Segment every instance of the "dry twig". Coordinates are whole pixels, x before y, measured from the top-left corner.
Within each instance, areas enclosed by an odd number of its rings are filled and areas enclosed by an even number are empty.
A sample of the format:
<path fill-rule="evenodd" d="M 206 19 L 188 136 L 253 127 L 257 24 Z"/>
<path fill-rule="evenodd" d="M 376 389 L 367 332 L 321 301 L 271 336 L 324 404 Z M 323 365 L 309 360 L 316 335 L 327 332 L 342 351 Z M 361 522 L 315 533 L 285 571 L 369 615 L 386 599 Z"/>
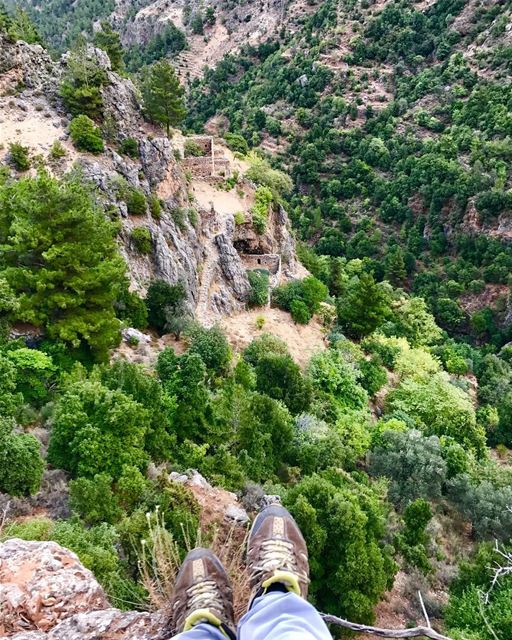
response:
<path fill-rule="evenodd" d="M 326 614 L 321 614 L 324 621 L 328 624 L 332 624 L 338 626 L 357 632 L 372 635 L 383 638 L 417 638 L 425 637 L 434 640 L 452 640 L 448 637 L 443 635 L 428 627 L 420 626 L 409 629 L 387 629 L 353 623 L 338 617 Z"/>

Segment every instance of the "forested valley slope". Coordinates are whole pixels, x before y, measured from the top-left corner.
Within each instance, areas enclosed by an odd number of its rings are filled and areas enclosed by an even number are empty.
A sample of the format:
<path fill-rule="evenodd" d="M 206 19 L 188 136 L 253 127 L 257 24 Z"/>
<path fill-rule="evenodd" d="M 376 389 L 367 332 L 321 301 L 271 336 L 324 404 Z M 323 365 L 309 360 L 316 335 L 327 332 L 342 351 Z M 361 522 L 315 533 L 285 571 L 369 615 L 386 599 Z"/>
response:
<path fill-rule="evenodd" d="M 249 521 L 268 500 L 280 500 L 296 518 L 308 543 L 312 576 L 310 599 L 319 610 L 357 622 L 398 629 L 425 623 L 425 610 L 433 626 L 454 640 L 510 640 L 512 625 L 512 217 L 511 162 L 512 156 L 512 2 L 472 0 L 335 0 L 299 2 L 62 1 L 10 0 L 0 10 L 0 504 L 0 597 L 0 632 L 19 639 L 64 638 L 71 627 L 95 631 L 93 595 L 109 624 L 105 639 L 151 637 L 160 623 L 176 565 L 198 537 L 224 556 L 244 600 L 242 544 Z M 61 557 L 52 542 L 72 550 L 99 581 L 88 585 L 90 598 L 58 614 L 48 605 L 32 606 L 28 587 L 7 577 L 12 565 L 21 569 L 30 553 Z"/>

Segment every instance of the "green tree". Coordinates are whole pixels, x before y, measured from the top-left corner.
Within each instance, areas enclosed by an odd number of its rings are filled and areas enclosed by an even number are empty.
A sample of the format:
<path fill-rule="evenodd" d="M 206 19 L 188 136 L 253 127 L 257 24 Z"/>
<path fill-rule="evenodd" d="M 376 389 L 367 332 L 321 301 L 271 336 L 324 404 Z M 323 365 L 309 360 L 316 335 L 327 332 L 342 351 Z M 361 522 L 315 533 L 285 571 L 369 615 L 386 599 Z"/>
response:
<path fill-rule="evenodd" d="M 49 399 L 49 388 L 55 373 L 55 367 L 50 356 L 38 350 L 23 347 L 6 353 L 8 358 L 14 365 L 16 369 L 16 387 L 18 391 L 22 393 L 25 402 L 40 406 Z"/>
<path fill-rule="evenodd" d="M 438 327 L 423 298 L 413 297 L 400 300 L 398 304 L 393 305 L 393 313 L 389 322 L 382 328 L 387 335 L 392 335 L 405 337 L 413 347 L 428 346 L 439 342 L 442 336 L 442 330 Z"/>
<path fill-rule="evenodd" d="M 407 274 L 403 251 L 400 246 L 396 246 L 388 251 L 385 261 L 385 271 L 386 279 L 394 286 L 403 286 L 407 278 Z"/>
<path fill-rule="evenodd" d="M 434 434 L 440 436 L 449 436 L 464 446 L 472 449 L 481 457 L 485 449 L 485 432 L 476 422 L 475 410 L 469 397 L 465 392 L 451 383 L 446 373 L 440 372 L 426 378 L 408 378 L 402 381 L 398 387 L 389 394 L 386 407 L 388 411 L 403 412 L 411 417 L 415 422 L 417 428 L 427 434 Z"/>
<path fill-rule="evenodd" d="M 14 423 L 8 418 L 0 417 L 0 491 L 14 496 L 21 496 L 34 494 L 39 490 L 45 465 L 40 453 L 40 443 L 35 437 L 29 434 L 17 434 L 13 431 Z"/>
<path fill-rule="evenodd" d="M 91 478 L 100 473 L 106 473 L 115 480 L 121 476 L 124 465 L 144 468 L 149 460 L 144 448 L 146 434 L 149 427 L 149 412 L 140 404 L 120 390 L 111 390 L 96 380 L 80 380 L 70 386 L 60 398 L 56 404 L 48 452 L 48 461 L 55 466 L 69 471 L 74 477 L 81 476 Z"/>
<path fill-rule="evenodd" d="M 390 300 L 389 295 L 382 284 L 376 283 L 371 274 L 364 272 L 349 283 L 345 291 L 337 301 L 338 322 L 344 332 L 351 337 L 360 338 L 371 333 L 383 323 L 390 311 Z"/>
<path fill-rule="evenodd" d="M 249 392 L 245 395 L 236 414 L 237 428 L 236 434 L 237 446 L 237 455 L 243 467 L 248 478 L 256 482 L 263 482 L 273 475 L 278 469 L 287 455 L 292 438 L 292 418 L 286 407 L 281 403 L 265 395 L 253 392 Z"/>
<path fill-rule="evenodd" d="M 172 285 L 163 280 L 153 280 L 149 285 L 145 301 L 148 313 L 148 320 L 151 326 L 163 333 L 166 329 L 173 316 L 182 312 L 182 306 L 186 296 L 186 292 L 182 282 Z"/>
<path fill-rule="evenodd" d="M 225 372 L 231 359 L 231 350 L 229 344 L 225 335 L 219 327 L 204 328 L 197 324 L 192 324 L 187 331 L 187 336 L 190 340 L 189 353 L 199 355 L 206 366 L 207 370 L 214 374 L 219 375 Z"/>
<path fill-rule="evenodd" d="M 389 492 L 389 497 L 393 503 L 403 509 L 410 502 L 419 498 L 425 498 L 436 499 L 441 497 L 443 485 L 446 480 L 447 470 L 446 464 L 443 458 L 439 439 L 435 436 L 426 437 L 416 430 L 410 430 L 403 432 L 391 430 L 387 430 L 380 434 L 379 444 L 370 455 L 370 473 L 379 476 L 383 475 L 390 479 Z"/>
<path fill-rule="evenodd" d="M 95 33 L 94 44 L 105 51 L 109 56 L 113 70 L 117 72 L 122 72 L 124 68 L 124 62 L 123 57 L 124 53 L 119 34 L 112 29 L 111 25 L 104 20 L 101 24 L 101 30 Z"/>
<path fill-rule="evenodd" d="M 259 392 L 277 400 L 281 400 L 288 408 L 293 415 L 306 410 L 311 400 L 311 385 L 309 380 L 303 376 L 300 368 L 289 355 L 270 354 L 260 358 L 256 367 L 257 382 L 256 387 Z"/>
<path fill-rule="evenodd" d="M 125 265 L 118 252 L 115 240 L 115 228 L 94 203 L 90 193 L 77 181 L 67 180 L 60 181 L 43 172 L 35 178 L 27 178 L 0 186 L 0 274 L 19 297 L 19 309 L 12 315 L 17 319 L 43 327 L 50 338 L 62 340 L 77 348 L 81 343 L 89 346 L 100 358 L 106 357 L 108 349 L 119 340 L 119 322 L 115 316 L 113 305 L 124 279 Z"/>
<path fill-rule="evenodd" d="M 186 113 L 183 96 L 185 91 L 180 84 L 175 71 L 171 64 L 166 61 L 159 61 L 150 68 L 142 84 L 142 92 L 146 111 L 150 119 L 165 126 L 168 137 L 171 127 L 180 124 Z"/>
<path fill-rule="evenodd" d="M 67 68 L 60 89 L 60 94 L 67 110 L 74 116 L 85 115 L 94 120 L 99 120 L 102 116 L 103 103 L 102 88 L 108 81 L 108 77 L 104 69 L 99 66 L 97 61 L 91 52 L 84 38 L 79 38 L 67 61 Z"/>
<path fill-rule="evenodd" d="M 390 554 L 382 545 L 385 529 L 385 513 L 379 496 L 372 489 L 354 481 L 346 473 L 324 472 L 304 479 L 286 493 L 284 501 L 297 521 L 306 540 L 308 547 L 312 581 L 310 588 L 311 598 L 318 609 L 360 622 L 371 623 L 374 617 L 373 608 L 392 583 L 396 568 Z"/>

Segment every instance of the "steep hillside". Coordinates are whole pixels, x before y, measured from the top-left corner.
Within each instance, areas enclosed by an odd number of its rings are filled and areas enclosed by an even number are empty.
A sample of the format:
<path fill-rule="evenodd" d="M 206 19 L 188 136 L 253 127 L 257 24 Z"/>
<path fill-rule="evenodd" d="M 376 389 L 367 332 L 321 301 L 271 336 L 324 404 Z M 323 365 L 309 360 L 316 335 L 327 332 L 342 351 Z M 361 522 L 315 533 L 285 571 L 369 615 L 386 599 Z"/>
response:
<path fill-rule="evenodd" d="M 510 214 L 511 98 L 509 76 L 510 3 L 364 1 L 215 5 L 216 11 L 178 3 L 50 2 L 33 11 L 56 48 L 83 31 L 70 52 L 50 57 L 25 12 L 0 12 L 0 634 L 18 640 L 149 638 L 172 622 L 168 604 L 179 562 L 196 542 L 217 549 L 235 581 L 237 615 L 243 615 L 248 589 L 243 550 L 248 524 L 265 504 L 281 501 L 297 520 L 308 546 L 311 572 L 309 597 L 319 611 L 362 623 L 406 629 L 428 620 L 454 640 L 510 640 L 512 601 L 512 363 L 510 286 Z M 171 63 L 153 61 L 170 53 L 181 70 L 188 99 Z M 201 77 L 200 66 L 231 50 Z M 128 50 L 123 58 L 121 39 L 103 19 L 118 27 Z M 286 211 L 303 241 L 296 246 Z"/>
<path fill-rule="evenodd" d="M 151 280 L 162 279 L 170 284 L 184 283 L 190 308 L 206 325 L 228 313 L 245 308 L 250 288 L 245 271 L 249 266 L 243 253 L 236 250 L 247 233 L 251 233 L 250 210 L 254 202 L 255 186 L 243 178 L 243 169 L 225 146 L 209 137 L 204 139 L 217 163 L 213 170 L 209 157 L 184 158 L 187 140 L 177 132 L 170 142 L 154 127 L 143 120 L 139 97 L 133 83 L 112 72 L 108 57 L 99 49 L 88 49 L 88 58 L 108 75 L 103 90 L 103 119 L 110 127 L 105 152 L 97 156 L 77 151 L 69 136 L 69 118 L 59 96 L 59 84 L 66 73 L 66 58 L 55 64 L 41 47 L 11 42 L 1 35 L 0 73 L 2 126 L 0 133 L 3 161 L 10 162 L 10 144 L 20 144 L 27 149 L 34 165 L 45 164 L 57 177 L 78 168 L 84 178 L 96 187 L 103 207 L 119 225 L 119 246 L 128 268 L 132 289 L 144 295 Z M 271 253 L 283 260 L 276 283 L 296 273 L 295 250 L 285 211 L 272 211 L 266 236 L 261 238 L 262 249 L 255 244 L 247 251 L 252 254 Z M 123 140 L 132 140 L 137 152 L 131 156 L 122 153 Z M 148 234 L 148 246 L 142 250 L 137 244 L 137 234 Z M 62 157 L 54 158 L 51 151 L 56 141 L 62 146 Z M 234 214 L 247 217 L 245 226 L 235 228 Z M 227 188 L 223 181 L 233 173 L 237 176 Z"/>
<path fill-rule="evenodd" d="M 188 125 L 198 131 L 213 118 L 226 129 L 242 133 L 249 144 L 267 152 L 294 177 L 295 189 L 290 206 L 295 227 L 321 260 L 309 254 L 307 265 L 335 291 L 337 285 L 327 275 L 336 257 L 363 258 L 379 279 L 384 278 L 426 297 L 440 324 L 452 333 L 503 344 L 508 338 L 508 275 L 512 265 L 510 220 L 512 197 L 510 191 L 511 86 L 509 82 L 511 41 L 511 2 L 470 3 L 441 1 L 425 3 L 395 2 L 326 2 L 319 4 L 298 33 L 227 58 L 191 89 Z"/>

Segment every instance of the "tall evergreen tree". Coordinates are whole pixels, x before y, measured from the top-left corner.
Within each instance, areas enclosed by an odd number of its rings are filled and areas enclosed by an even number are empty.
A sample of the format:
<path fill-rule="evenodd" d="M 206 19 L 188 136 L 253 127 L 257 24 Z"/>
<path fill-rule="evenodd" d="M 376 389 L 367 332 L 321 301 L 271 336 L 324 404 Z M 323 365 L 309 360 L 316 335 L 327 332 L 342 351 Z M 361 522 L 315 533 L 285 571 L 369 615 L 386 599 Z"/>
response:
<path fill-rule="evenodd" d="M 101 30 L 95 34 L 94 43 L 96 46 L 102 49 L 108 54 L 113 70 L 120 73 L 124 68 L 123 49 L 120 38 L 119 33 L 113 30 L 109 23 L 104 20 L 101 25 Z"/>
<path fill-rule="evenodd" d="M 344 295 L 339 298 L 337 304 L 338 322 L 347 335 L 357 338 L 370 334 L 384 321 L 389 312 L 390 304 L 389 295 L 381 283 L 377 283 L 371 274 L 364 272 L 350 282 Z"/>
<path fill-rule="evenodd" d="M 78 347 L 82 342 L 88 345 L 101 357 L 106 357 L 108 349 L 115 343 L 119 333 L 119 323 L 115 316 L 113 304 L 124 281 L 125 265 L 117 250 L 114 226 L 94 204 L 88 191 L 76 181 L 59 181 L 42 172 L 35 178 L 27 178 L 0 186 L 0 274 L 19 298 L 19 307 L 14 313 L 15 319 L 32 323 L 45 329 L 50 337 L 59 339 Z"/>
<path fill-rule="evenodd" d="M 178 125 L 183 119 L 186 113 L 183 96 L 185 91 L 180 84 L 174 69 L 169 62 L 163 60 L 154 64 L 142 84 L 142 92 L 146 111 L 150 119 L 165 126 L 167 135 L 170 136 L 170 127 Z"/>

